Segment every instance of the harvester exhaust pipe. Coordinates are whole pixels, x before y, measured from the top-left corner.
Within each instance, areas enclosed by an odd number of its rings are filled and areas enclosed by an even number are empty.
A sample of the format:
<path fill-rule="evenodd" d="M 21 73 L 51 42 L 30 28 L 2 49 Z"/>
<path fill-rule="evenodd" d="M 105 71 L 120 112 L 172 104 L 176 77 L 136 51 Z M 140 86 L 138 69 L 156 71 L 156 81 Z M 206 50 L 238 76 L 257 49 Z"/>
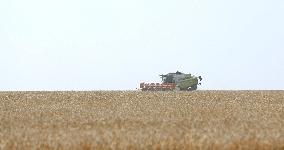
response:
<path fill-rule="evenodd" d="M 202 81 L 202 77 L 200 76 L 198 77 L 200 81 Z"/>

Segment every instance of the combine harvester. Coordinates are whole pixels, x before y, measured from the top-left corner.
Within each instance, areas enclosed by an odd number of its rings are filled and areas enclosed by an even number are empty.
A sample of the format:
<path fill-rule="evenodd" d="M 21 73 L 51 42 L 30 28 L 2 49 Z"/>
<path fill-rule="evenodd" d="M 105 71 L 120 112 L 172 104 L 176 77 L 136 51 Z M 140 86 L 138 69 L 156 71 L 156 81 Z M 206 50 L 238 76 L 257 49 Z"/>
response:
<path fill-rule="evenodd" d="M 162 83 L 140 83 L 140 90 L 145 91 L 192 91 L 197 90 L 197 86 L 202 84 L 200 82 L 202 79 L 201 75 L 197 77 L 190 74 L 185 74 L 178 71 L 175 73 L 169 73 L 165 75 L 160 75 L 160 76 L 162 79 Z"/>

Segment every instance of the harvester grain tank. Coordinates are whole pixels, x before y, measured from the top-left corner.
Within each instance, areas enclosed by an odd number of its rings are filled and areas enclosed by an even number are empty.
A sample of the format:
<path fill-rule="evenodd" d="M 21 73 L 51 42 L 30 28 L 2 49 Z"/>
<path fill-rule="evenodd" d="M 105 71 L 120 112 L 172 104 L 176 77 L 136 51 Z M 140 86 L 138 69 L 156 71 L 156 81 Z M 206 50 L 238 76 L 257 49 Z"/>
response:
<path fill-rule="evenodd" d="M 189 74 L 185 74 L 181 72 L 178 71 L 174 73 L 169 73 L 165 75 L 160 75 L 161 79 L 162 79 L 162 83 L 140 83 L 140 89 L 143 91 L 190 91 L 197 90 L 198 85 L 202 85 L 201 84 L 202 77 L 201 76 L 197 76 L 199 77 Z"/>

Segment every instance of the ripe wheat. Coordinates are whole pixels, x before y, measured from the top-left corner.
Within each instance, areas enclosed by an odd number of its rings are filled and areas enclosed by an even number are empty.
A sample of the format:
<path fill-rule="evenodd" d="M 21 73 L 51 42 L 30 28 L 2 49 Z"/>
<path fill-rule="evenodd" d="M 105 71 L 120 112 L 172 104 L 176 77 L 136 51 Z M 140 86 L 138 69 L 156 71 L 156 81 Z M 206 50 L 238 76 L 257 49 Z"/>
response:
<path fill-rule="evenodd" d="M 0 92 L 0 149 L 284 149 L 284 91 L 207 91 L 185 92 L 162 92 L 114 91 L 108 92 L 103 91 L 99 92 Z"/>

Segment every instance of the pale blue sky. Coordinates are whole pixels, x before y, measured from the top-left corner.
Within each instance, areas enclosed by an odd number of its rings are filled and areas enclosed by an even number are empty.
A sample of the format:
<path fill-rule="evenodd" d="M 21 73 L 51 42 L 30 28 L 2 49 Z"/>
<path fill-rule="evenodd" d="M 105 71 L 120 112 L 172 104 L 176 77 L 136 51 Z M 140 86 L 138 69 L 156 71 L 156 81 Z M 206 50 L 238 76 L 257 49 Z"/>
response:
<path fill-rule="evenodd" d="M 240 0 L 236 1 L 222 0 L 143 0 L 139 1 L 131 0 L 21 0 L 0 0 L 0 7 L 0 90 L 123 90 L 127 89 L 131 90 L 137 88 L 142 81 L 151 82 L 160 82 L 159 74 L 178 71 L 204 76 L 203 84 L 199 89 L 284 89 L 284 0 Z"/>

